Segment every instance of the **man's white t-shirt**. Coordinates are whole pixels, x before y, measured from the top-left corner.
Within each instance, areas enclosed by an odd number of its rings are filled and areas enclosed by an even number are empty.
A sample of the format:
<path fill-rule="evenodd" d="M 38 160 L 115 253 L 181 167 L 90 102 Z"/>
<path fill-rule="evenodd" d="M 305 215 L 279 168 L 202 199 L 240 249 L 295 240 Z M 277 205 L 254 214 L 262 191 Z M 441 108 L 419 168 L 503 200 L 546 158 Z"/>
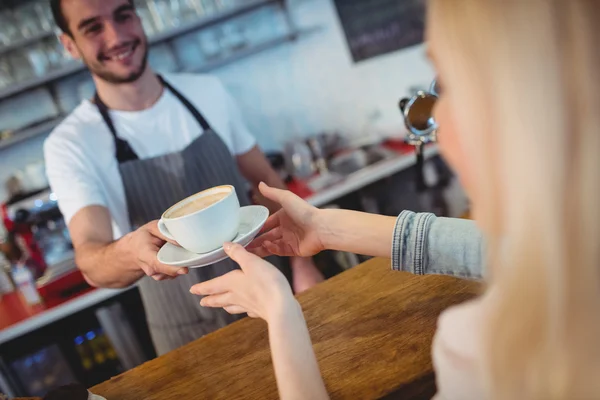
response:
<path fill-rule="evenodd" d="M 96 205 L 107 207 L 112 217 L 113 232 L 115 239 L 131 231 L 124 189 L 115 152 L 115 145 L 113 137 L 94 104 L 85 99 L 50 135 L 44 145 L 46 169 L 51 187 L 58 199 L 58 205 L 67 223 L 80 210 L 87 206 Z M 189 110 L 166 88 L 158 101 L 150 108 L 137 112 L 109 111 L 119 137 L 127 141 L 141 160 L 183 150 L 204 132 Z M 177 89 L 196 107 L 227 146 L 232 155 L 244 154 L 253 148 L 256 142 L 244 124 L 239 110 L 231 97 L 217 78 L 205 75 L 179 74 L 164 75 L 165 80 Z"/>

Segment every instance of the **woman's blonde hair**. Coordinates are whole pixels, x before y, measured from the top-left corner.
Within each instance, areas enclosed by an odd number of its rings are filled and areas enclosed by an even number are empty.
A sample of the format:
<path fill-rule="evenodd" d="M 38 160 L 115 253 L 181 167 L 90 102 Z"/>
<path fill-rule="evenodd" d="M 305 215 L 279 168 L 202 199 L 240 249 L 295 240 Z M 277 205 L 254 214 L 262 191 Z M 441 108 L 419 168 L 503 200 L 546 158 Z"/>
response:
<path fill-rule="evenodd" d="M 462 145 L 472 162 L 476 213 L 488 235 L 491 302 L 492 310 L 486 318 L 482 370 L 488 398 L 545 400 L 562 399 L 600 399 L 600 0 L 431 0 L 429 18 L 429 38 Z"/>

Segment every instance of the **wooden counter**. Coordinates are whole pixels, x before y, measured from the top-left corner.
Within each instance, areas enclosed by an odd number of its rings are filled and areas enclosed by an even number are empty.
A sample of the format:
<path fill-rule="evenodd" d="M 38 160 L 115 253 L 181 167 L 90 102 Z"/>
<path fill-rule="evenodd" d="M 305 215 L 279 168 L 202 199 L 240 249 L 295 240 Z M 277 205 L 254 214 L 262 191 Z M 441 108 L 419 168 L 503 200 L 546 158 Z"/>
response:
<path fill-rule="evenodd" d="M 374 259 L 327 281 L 299 296 L 307 321 L 322 373 L 332 399 L 376 399 L 380 398 L 429 399 L 435 392 L 430 354 L 430 347 L 438 316 L 445 308 L 473 297 L 481 287 L 478 283 L 440 276 L 417 276 L 390 270 L 389 260 Z M 271 361 L 265 322 L 247 318 L 136 368 L 90 389 L 94 393 L 112 400 L 227 399 L 277 399 L 278 395 Z"/>

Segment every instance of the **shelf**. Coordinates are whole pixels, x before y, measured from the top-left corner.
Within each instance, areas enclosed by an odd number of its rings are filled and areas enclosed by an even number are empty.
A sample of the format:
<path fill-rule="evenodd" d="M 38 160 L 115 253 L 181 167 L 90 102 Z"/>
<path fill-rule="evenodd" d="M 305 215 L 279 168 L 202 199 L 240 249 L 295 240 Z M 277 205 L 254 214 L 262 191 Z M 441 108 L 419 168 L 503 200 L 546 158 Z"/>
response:
<path fill-rule="evenodd" d="M 284 0 L 248 0 L 243 5 L 211 15 L 166 31 L 154 35 L 149 38 L 149 45 L 167 41 L 183 34 L 223 22 L 270 4 L 283 4 Z M 12 85 L 4 89 L 0 89 L 0 100 L 27 90 L 33 88 L 38 87 L 86 69 L 86 67 L 80 62 L 74 61 L 69 65 L 64 67 L 47 73 L 46 75 Z M 23 43 L 29 43 L 42 38 L 42 36 L 15 43 L 8 46 L 9 49 L 24 45 Z"/>
<path fill-rule="evenodd" d="M 225 65 L 253 55 L 285 43 L 294 40 L 305 31 L 293 31 L 287 34 L 258 45 L 240 49 L 240 50 L 223 57 L 211 61 L 199 67 L 185 70 L 185 72 L 194 72 L 198 73 L 207 72 Z M 63 120 L 66 116 L 61 116 L 36 125 L 35 126 L 14 132 L 13 136 L 9 139 L 0 141 L 0 150 L 7 148 L 21 142 L 46 133 L 50 131 Z"/>
<path fill-rule="evenodd" d="M 185 23 L 179 26 L 163 32 L 154 35 L 149 38 L 149 43 L 154 44 L 167 41 L 173 38 L 187 33 L 214 25 L 253 11 L 267 5 L 282 3 L 284 0 L 246 0 L 244 4 L 228 10 L 222 11 L 206 17 L 203 17 L 195 21 Z"/>
<path fill-rule="evenodd" d="M 54 32 L 43 32 L 28 38 L 23 38 L 4 46 L 0 46 L 0 55 L 19 49 L 42 40 L 50 37 L 54 35 Z"/>
<path fill-rule="evenodd" d="M 207 72 L 225 65 L 253 55 L 285 43 L 296 39 L 300 33 L 299 31 L 294 31 L 283 36 L 275 38 L 255 46 L 246 47 L 222 57 L 210 61 L 199 67 L 188 69 L 185 72 L 195 72 L 200 73 Z"/>
<path fill-rule="evenodd" d="M 8 139 L 0 140 L 0 150 L 10 147 L 19 143 L 43 134 L 48 133 L 55 127 L 66 117 L 61 116 L 35 125 L 31 127 L 16 131 L 12 134 L 14 135 Z"/>
<path fill-rule="evenodd" d="M 84 70 L 86 69 L 85 65 L 79 62 L 73 61 L 71 64 L 59 69 L 48 72 L 46 75 L 22 82 L 16 84 L 0 90 L 0 100 L 13 95 L 27 90 L 33 88 L 41 86 L 45 84 L 70 75 Z"/>

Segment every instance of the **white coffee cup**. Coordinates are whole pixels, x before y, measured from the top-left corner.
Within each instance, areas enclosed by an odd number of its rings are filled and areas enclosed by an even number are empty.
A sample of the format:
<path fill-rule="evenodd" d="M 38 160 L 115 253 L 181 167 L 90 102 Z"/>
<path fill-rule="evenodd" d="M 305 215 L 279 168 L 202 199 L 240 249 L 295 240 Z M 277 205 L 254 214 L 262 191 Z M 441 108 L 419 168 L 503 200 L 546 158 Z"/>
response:
<path fill-rule="evenodd" d="M 202 191 L 183 200 L 174 205 L 164 212 L 158 224 L 159 231 L 166 237 L 177 242 L 181 246 L 192 253 L 207 253 L 220 248 L 226 241 L 231 241 L 237 236 L 240 220 L 240 204 L 233 186 L 220 186 Z"/>

